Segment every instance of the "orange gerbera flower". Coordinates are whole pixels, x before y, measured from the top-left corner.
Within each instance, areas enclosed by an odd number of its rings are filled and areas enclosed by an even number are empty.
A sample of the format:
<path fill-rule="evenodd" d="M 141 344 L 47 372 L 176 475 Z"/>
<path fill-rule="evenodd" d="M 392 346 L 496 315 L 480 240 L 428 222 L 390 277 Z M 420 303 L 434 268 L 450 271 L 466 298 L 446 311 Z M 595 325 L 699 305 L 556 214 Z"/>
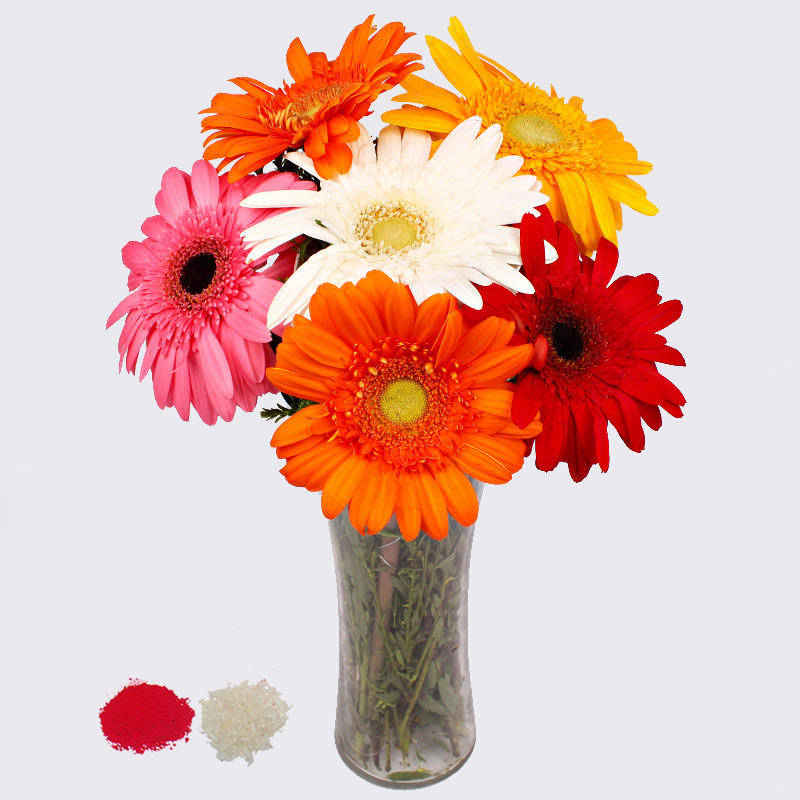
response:
<path fill-rule="evenodd" d="M 510 415 L 515 386 L 506 381 L 530 363 L 533 345 L 507 346 L 514 332 L 514 323 L 493 317 L 468 330 L 453 296 L 437 293 L 418 306 L 408 286 L 393 282 L 384 272 L 372 271 L 356 285 L 322 284 L 310 302 L 311 321 L 298 315 L 277 350 L 277 367 L 266 370 L 269 380 L 282 391 L 315 401 L 282 424 L 271 439 L 278 456 L 288 461 L 281 471 L 290 484 L 322 492 L 322 513 L 331 520 L 349 504 L 350 523 L 361 532 L 376 533 L 396 514 L 402 535 L 410 541 L 422 530 L 435 539 L 445 538 L 448 531 L 448 513 L 463 526 L 474 523 L 479 507 L 473 487 L 465 475 L 493 484 L 505 483 L 523 466 L 526 439 L 542 431 L 538 418 L 523 430 L 513 425 Z"/>
<path fill-rule="evenodd" d="M 461 96 L 413 75 L 402 81 L 406 92 L 392 99 L 423 104 L 422 108 L 407 106 L 385 113 L 381 119 L 390 124 L 425 130 L 439 138 L 447 134 L 467 117 L 480 116 L 485 127 L 498 123 L 503 131 L 503 143 L 497 157 L 515 155 L 524 158 L 521 172 L 534 175 L 542 181 L 541 192 L 549 197 L 548 207 L 555 221 L 561 221 L 575 233 L 582 253 L 589 255 L 596 250 L 601 237 L 617 244 L 616 232 L 622 228 L 621 203 L 645 215 L 655 215 L 658 209 L 647 199 L 645 190 L 628 176 L 648 174 L 653 165 L 639 159 L 635 148 L 625 140 L 612 121 L 607 119 L 588 120 L 579 97 L 559 98 L 552 86 L 550 93 L 523 81 L 506 68 L 484 55 L 477 53 L 459 20 L 453 16 L 449 30 L 460 52 L 432 36 L 426 37 L 434 62 Z"/>
<path fill-rule="evenodd" d="M 212 114 L 201 123 L 204 130 L 218 129 L 204 141 L 206 160 L 222 158 L 219 170 L 238 160 L 230 170 L 229 180 L 233 182 L 274 160 L 288 149 L 303 146 L 320 177 L 329 179 L 335 170 L 343 174 L 350 169 L 352 154 L 347 144 L 359 138 L 358 120 L 370 113 L 370 106 L 381 93 L 394 87 L 413 71 L 422 68 L 417 54 L 397 54 L 398 48 L 412 35 L 398 21 L 384 26 L 371 36 L 373 14 L 349 34 L 338 57 L 331 62 L 323 52 L 307 53 L 298 37 L 292 42 L 287 53 L 287 64 L 294 83 L 277 90 L 251 78 L 237 78 L 230 81 L 245 91 L 245 95 L 220 93 L 215 96 L 210 107 L 201 112 Z"/>

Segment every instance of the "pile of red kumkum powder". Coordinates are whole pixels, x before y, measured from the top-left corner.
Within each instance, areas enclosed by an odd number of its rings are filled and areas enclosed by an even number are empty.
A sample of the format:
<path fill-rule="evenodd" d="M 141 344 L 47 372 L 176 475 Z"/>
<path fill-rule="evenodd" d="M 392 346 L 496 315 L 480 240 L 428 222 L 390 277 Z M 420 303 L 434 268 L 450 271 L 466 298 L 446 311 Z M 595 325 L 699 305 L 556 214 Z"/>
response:
<path fill-rule="evenodd" d="M 173 746 L 181 739 L 187 740 L 195 712 L 191 708 L 186 700 L 179 698 L 169 688 L 137 681 L 133 681 L 108 702 L 100 712 L 100 720 L 104 736 L 116 750 L 131 750 L 140 754 L 148 750 L 154 751 Z"/>

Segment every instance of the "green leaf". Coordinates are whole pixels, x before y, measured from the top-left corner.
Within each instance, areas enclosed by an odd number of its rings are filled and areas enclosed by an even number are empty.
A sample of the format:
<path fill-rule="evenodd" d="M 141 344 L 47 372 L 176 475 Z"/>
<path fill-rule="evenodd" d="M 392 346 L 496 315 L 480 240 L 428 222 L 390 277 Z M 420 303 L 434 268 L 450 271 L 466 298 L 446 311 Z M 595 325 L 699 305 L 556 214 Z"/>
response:
<path fill-rule="evenodd" d="M 426 779 L 432 776 L 431 772 L 420 767 L 415 771 L 401 771 L 389 773 L 387 776 L 390 780 L 399 781 L 413 781 Z"/>
<path fill-rule="evenodd" d="M 441 699 L 450 714 L 455 714 L 458 707 L 458 700 L 451 684 L 449 677 L 444 676 L 438 680 L 438 687 Z"/>
<path fill-rule="evenodd" d="M 409 598 L 409 586 L 402 578 L 397 575 L 391 576 L 391 581 L 395 589 L 405 598 Z"/>
<path fill-rule="evenodd" d="M 427 711 L 444 716 L 448 716 L 449 714 L 448 708 L 429 694 L 421 694 L 418 700 L 418 704 Z"/>
<path fill-rule="evenodd" d="M 260 414 L 261 418 L 277 421 L 290 417 L 298 411 L 308 406 L 316 404 L 314 401 L 296 397 L 282 393 L 284 398 L 287 402 L 286 407 L 279 403 L 275 409 L 262 409 Z"/>

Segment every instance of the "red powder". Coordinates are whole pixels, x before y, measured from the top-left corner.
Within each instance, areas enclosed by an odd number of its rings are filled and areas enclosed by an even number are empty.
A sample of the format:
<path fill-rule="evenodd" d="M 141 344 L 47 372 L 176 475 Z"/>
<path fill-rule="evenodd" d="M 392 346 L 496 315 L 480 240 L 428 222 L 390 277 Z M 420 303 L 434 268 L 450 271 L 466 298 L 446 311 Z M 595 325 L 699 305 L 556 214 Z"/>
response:
<path fill-rule="evenodd" d="M 186 700 L 179 698 L 170 690 L 162 686 L 134 682 L 124 688 L 104 706 L 100 713 L 100 720 L 104 736 L 114 748 L 120 750 L 128 749 L 141 754 L 146 750 L 160 750 L 182 739 L 187 739 L 195 712 L 191 708 Z"/>

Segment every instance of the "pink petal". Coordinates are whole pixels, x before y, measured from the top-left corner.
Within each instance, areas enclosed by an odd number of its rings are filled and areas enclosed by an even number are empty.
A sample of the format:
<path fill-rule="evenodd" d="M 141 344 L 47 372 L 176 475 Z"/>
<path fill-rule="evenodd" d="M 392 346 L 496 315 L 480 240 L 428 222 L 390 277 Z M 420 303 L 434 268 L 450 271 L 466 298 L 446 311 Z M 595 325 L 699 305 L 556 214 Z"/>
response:
<path fill-rule="evenodd" d="M 207 206 L 216 207 L 219 201 L 220 191 L 220 179 L 215 170 L 208 161 L 201 159 L 193 164 L 191 176 L 191 187 L 196 206 L 200 207 Z"/>
<path fill-rule="evenodd" d="M 114 324 L 126 314 L 128 313 L 138 306 L 140 298 L 138 293 L 135 292 L 121 301 L 112 312 L 107 321 L 106 326 L 106 330 Z"/>
<path fill-rule="evenodd" d="M 171 226 L 176 227 L 183 213 L 191 207 L 188 188 L 189 175 L 174 167 L 167 170 L 162 178 L 161 191 L 156 194 L 155 203 L 159 212 Z"/>
<path fill-rule="evenodd" d="M 153 328 L 148 338 L 146 352 L 141 364 L 139 376 L 140 383 L 149 371 L 159 352 L 161 344 L 161 333 L 157 328 Z"/>
<path fill-rule="evenodd" d="M 257 382 L 258 376 L 250 359 L 244 339 L 233 332 L 230 326 L 223 323 L 219 329 L 220 342 L 225 353 L 234 378 L 240 373 L 252 381 Z"/>
<path fill-rule="evenodd" d="M 167 404 L 169 400 L 172 383 L 173 373 L 176 351 L 176 347 L 168 347 L 155 362 L 153 373 L 153 382 L 155 398 L 159 407 L 163 409 Z"/>
<path fill-rule="evenodd" d="M 199 361 L 210 394 L 217 394 L 224 398 L 232 398 L 233 390 L 231 372 L 224 352 L 217 338 L 207 325 L 203 329 L 198 341 L 198 351 Z"/>
<path fill-rule="evenodd" d="M 142 232 L 149 238 L 157 240 L 162 240 L 170 235 L 171 229 L 162 216 L 156 216 L 148 217 L 144 222 L 141 227 Z"/>
<path fill-rule="evenodd" d="M 142 346 L 150 329 L 149 325 L 144 324 L 146 318 L 142 317 L 142 323 L 136 331 L 127 347 L 128 353 L 126 361 L 126 368 L 129 373 L 134 374 L 136 369 L 136 364 Z"/>
<path fill-rule="evenodd" d="M 265 372 L 267 364 L 267 354 L 272 352 L 271 348 L 249 340 L 243 340 L 247 351 L 249 360 L 252 366 L 252 372 L 255 376 L 254 383 L 260 383 L 265 376 Z"/>
<path fill-rule="evenodd" d="M 252 315 L 242 310 L 237 307 L 233 306 L 225 318 L 225 322 L 230 325 L 233 331 L 248 340 L 252 341 L 265 343 L 270 341 L 271 337 L 271 333 L 265 324 L 261 323 Z"/>
<path fill-rule="evenodd" d="M 191 400 L 200 417 L 207 425 L 211 425 L 215 424 L 217 415 L 213 407 L 205 385 L 203 370 L 199 362 L 199 357 L 197 352 L 191 352 L 187 362 L 191 384 Z"/>
<path fill-rule="evenodd" d="M 190 376 L 188 364 L 184 358 L 184 363 L 176 369 L 174 373 L 173 390 L 173 401 L 176 409 L 180 416 L 184 421 L 188 421 L 190 413 L 191 387 Z"/>

